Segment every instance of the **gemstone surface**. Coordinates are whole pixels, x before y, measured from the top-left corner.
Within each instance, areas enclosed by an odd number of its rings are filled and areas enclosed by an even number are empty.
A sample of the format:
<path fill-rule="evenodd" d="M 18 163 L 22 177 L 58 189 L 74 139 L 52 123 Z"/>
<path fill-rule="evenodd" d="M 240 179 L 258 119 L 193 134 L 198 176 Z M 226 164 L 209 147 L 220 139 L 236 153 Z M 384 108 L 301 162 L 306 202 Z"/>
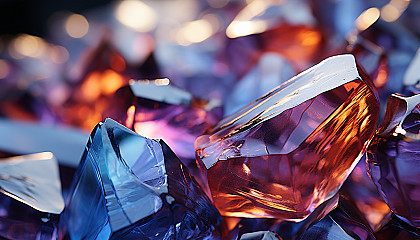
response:
<path fill-rule="evenodd" d="M 58 164 L 53 155 L 49 152 L 40 153 L 7 158 L 0 160 L 0 236 L 7 239 L 57 239 L 57 218 L 64 208 L 64 201 L 61 192 L 61 186 L 58 168 Z"/>
<path fill-rule="evenodd" d="M 411 97 L 404 97 L 394 94 L 388 99 L 387 107 L 384 119 L 377 134 L 370 145 L 367 155 L 368 170 L 371 177 L 385 201 L 396 215 L 408 223 L 416 227 L 420 227 L 420 160 L 419 156 L 420 150 L 419 133 L 420 111 L 419 107 L 420 99 L 420 95 L 415 95 Z"/>
<path fill-rule="evenodd" d="M 241 236 L 240 240 L 278 240 L 283 239 L 275 233 L 270 231 L 258 231 L 260 232 L 248 233 L 247 233 Z"/>
<path fill-rule="evenodd" d="M 74 178 L 72 192 L 62 216 L 62 236 L 67 231 L 71 239 L 203 239 L 211 239 L 218 236 L 217 228 L 220 221 L 220 216 L 208 197 L 201 189 L 193 177 L 166 144 L 161 140 L 154 140 L 145 138 L 110 119 L 106 119 L 93 130 L 81 162 Z"/>
<path fill-rule="evenodd" d="M 157 79 L 155 80 L 148 80 L 130 81 L 130 86 L 119 89 L 109 103 L 108 109 L 105 113 L 104 116 L 112 118 L 145 137 L 152 138 L 160 138 L 167 142 L 178 156 L 182 159 L 184 158 L 195 159 L 194 150 L 194 140 L 208 128 L 217 123 L 222 116 L 222 110 L 219 103 L 210 101 L 206 101 L 195 97 L 190 93 L 171 85 L 168 79 Z"/>
<path fill-rule="evenodd" d="M 330 58 L 300 74 L 226 118 L 196 141 L 196 156 L 203 161 L 208 170 L 209 184 L 215 204 L 222 215 L 240 217 L 268 217 L 299 221 L 303 220 L 317 207 L 336 193 L 361 156 L 374 133 L 379 112 L 379 104 L 370 82 L 359 75 L 353 55 L 343 55 Z"/>

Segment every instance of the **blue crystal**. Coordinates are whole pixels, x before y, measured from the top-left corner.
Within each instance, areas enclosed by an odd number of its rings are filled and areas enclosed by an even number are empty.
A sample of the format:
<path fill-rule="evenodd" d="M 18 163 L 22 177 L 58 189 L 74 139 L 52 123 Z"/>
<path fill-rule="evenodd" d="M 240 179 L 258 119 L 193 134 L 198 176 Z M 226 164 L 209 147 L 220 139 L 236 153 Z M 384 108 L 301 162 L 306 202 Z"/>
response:
<path fill-rule="evenodd" d="M 110 119 L 107 119 L 97 125 L 90 137 L 84 154 L 72 184 L 72 190 L 65 209 L 62 215 L 60 233 L 63 237 L 66 233 L 73 239 L 211 239 L 220 237 L 218 231 L 221 220 L 220 215 L 207 196 L 200 188 L 194 178 L 167 145 L 161 140 L 156 140 L 145 138 Z"/>

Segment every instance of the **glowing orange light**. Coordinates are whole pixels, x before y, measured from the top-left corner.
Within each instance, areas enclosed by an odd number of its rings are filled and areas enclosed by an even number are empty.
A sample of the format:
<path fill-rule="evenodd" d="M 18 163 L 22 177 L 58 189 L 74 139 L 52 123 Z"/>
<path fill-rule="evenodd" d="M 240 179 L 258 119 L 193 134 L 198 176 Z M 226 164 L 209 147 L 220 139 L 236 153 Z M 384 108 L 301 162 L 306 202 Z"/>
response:
<path fill-rule="evenodd" d="M 117 54 L 113 54 L 111 57 L 110 63 L 110 67 L 114 70 L 120 72 L 124 71 L 126 67 L 126 64 L 124 60 L 121 56 Z"/>
<path fill-rule="evenodd" d="M 110 69 L 106 70 L 105 70 L 101 77 L 100 85 L 98 86 L 103 94 L 108 95 L 113 93 L 118 89 L 123 86 L 124 82 L 124 80 L 122 76 L 116 72 Z"/>
<path fill-rule="evenodd" d="M 243 167 L 243 171 L 244 171 L 246 175 L 249 175 L 251 171 L 249 167 L 248 167 L 244 162 L 242 166 Z"/>
<path fill-rule="evenodd" d="M 127 110 L 127 117 L 125 122 L 125 126 L 129 128 L 131 128 L 133 124 L 134 120 L 135 112 L 136 109 L 134 105 L 130 106 Z"/>
<path fill-rule="evenodd" d="M 386 84 L 387 80 L 388 73 L 387 73 L 386 69 L 380 69 L 376 78 L 374 82 L 376 87 L 379 87 L 377 88 L 384 86 Z"/>
<path fill-rule="evenodd" d="M 89 74 L 84 82 L 81 87 L 81 94 L 84 99 L 89 102 L 93 101 L 99 97 L 101 93 L 100 87 L 101 77 L 101 73 L 96 71 Z"/>

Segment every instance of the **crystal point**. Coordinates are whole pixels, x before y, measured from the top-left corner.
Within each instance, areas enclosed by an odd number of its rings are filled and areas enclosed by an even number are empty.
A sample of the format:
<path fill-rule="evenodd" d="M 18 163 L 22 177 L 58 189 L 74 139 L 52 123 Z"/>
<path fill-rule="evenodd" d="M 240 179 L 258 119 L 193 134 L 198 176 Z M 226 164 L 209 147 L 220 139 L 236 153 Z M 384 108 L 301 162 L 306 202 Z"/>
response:
<path fill-rule="evenodd" d="M 306 217 L 317 207 L 336 193 L 361 156 L 374 133 L 379 111 L 378 100 L 368 81 L 360 76 L 353 55 L 342 55 L 330 58 L 296 76 L 265 95 L 224 119 L 196 141 L 196 153 L 208 169 L 209 184 L 216 207 L 224 216 L 247 217 L 269 217 L 300 221 Z"/>
<path fill-rule="evenodd" d="M 419 154 L 420 150 L 419 133 L 420 112 L 419 108 L 420 104 L 420 95 L 415 95 L 411 97 L 404 97 L 394 94 L 388 100 L 385 116 L 378 133 L 372 141 L 367 154 L 368 171 L 378 190 L 388 205 L 395 214 L 403 220 L 416 227 L 420 227 L 420 161 Z"/>
<path fill-rule="evenodd" d="M 217 235 L 216 229 L 220 221 L 220 215 L 192 176 L 166 144 L 161 140 L 148 139 L 139 135 L 110 119 L 107 119 L 97 125 L 93 131 L 73 182 L 72 192 L 62 217 L 63 235 L 66 230 L 72 239 L 108 239 L 112 238 L 135 239 L 166 239 L 171 236 L 177 239 L 197 239 Z"/>

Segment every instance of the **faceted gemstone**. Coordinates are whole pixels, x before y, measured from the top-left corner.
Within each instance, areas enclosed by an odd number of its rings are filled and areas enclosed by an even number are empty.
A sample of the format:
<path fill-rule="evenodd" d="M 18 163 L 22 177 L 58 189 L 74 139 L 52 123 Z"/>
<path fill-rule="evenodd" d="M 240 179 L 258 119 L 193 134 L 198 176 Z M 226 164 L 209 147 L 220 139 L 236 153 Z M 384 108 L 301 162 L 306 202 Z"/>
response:
<path fill-rule="evenodd" d="M 340 195 L 338 207 L 332 211 L 323 219 L 313 224 L 295 239 L 304 240 L 314 240 L 323 239 L 328 240 L 343 239 L 347 239 L 351 240 L 355 239 L 366 240 L 376 240 L 374 234 L 367 221 L 354 203 L 354 200 L 345 195 Z"/>
<path fill-rule="evenodd" d="M 238 239 L 238 236 L 242 236 L 247 233 L 259 232 L 269 230 L 275 232 L 283 239 L 296 239 L 310 227 L 322 219 L 337 206 L 339 198 L 339 194 L 337 194 L 322 204 L 309 216 L 304 221 L 298 222 L 284 221 L 280 219 L 270 218 L 245 218 L 227 217 L 223 217 L 224 228 L 222 234 L 224 238 L 222 239 Z"/>
<path fill-rule="evenodd" d="M 194 140 L 208 128 L 217 123 L 220 119 L 222 114 L 222 110 L 218 101 L 208 101 L 195 97 L 190 93 L 171 85 L 168 79 L 158 79 L 148 81 L 150 80 L 130 81 L 130 86 L 119 89 L 109 103 L 108 108 L 104 115 L 114 119 L 123 124 L 127 127 L 148 138 L 161 138 L 171 146 L 176 154 L 182 158 L 194 159 Z"/>
<path fill-rule="evenodd" d="M 152 140 L 139 135 L 110 119 L 106 119 L 93 130 L 81 162 L 74 178 L 72 192 L 61 218 L 61 236 L 65 235 L 67 231 L 71 239 L 212 239 L 218 237 L 218 227 L 220 220 L 220 216 L 216 209 L 190 173 L 165 143 L 161 140 Z"/>
<path fill-rule="evenodd" d="M 230 115 L 267 92 L 283 83 L 295 75 L 295 72 L 291 65 L 279 54 L 275 53 L 264 53 L 259 59 L 257 64 L 237 83 L 224 103 L 224 111 L 225 115 Z"/>
<path fill-rule="evenodd" d="M 366 170 L 367 168 L 366 159 L 364 155 L 347 179 L 340 190 L 340 193 L 348 198 L 351 198 L 355 206 L 356 204 L 356 210 L 361 213 L 368 223 L 367 225 L 374 229 L 379 229 L 382 224 L 382 221 L 385 216 L 390 213 L 390 209 L 378 192 L 375 185 L 370 178 Z"/>
<path fill-rule="evenodd" d="M 392 214 L 386 224 L 380 229 L 375 234 L 378 240 L 398 240 L 402 239 L 407 240 L 416 240 L 420 239 L 420 228 L 417 228 L 410 225 L 403 221 L 399 218 L 393 214 Z"/>
<path fill-rule="evenodd" d="M 379 104 L 371 83 L 360 76 L 353 55 L 343 55 L 330 58 L 300 74 L 233 114 L 220 121 L 218 125 L 196 140 L 196 156 L 207 166 L 209 183 L 215 205 L 224 216 L 249 217 L 268 217 L 299 221 L 303 220 L 318 206 L 333 196 L 338 190 L 358 161 L 374 133 L 379 112 Z"/>
<path fill-rule="evenodd" d="M 420 160 L 419 156 L 420 148 L 419 135 L 420 109 L 420 95 L 416 95 L 411 97 L 404 97 L 394 94 L 388 99 L 387 107 L 384 119 L 377 134 L 370 145 L 367 156 L 368 169 L 369 173 L 379 192 L 394 213 L 399 217 L 408 223 L 416 227 L 420 227 Z"/>
<path fill-rule="evenodd" d="M 0 198 L 0 237 L 7 239 L 39 239 L 48 240 L 57 239 L 57 220 L 64 207 L 64 201 L 61 192 L 61 186 L 58 169 L 58 164 L 53 155 L 48 152 L 34 154 L 7 158 L 0 161 L 0 187 L 1 191 Z"/>
<path fill-rule="evenodd" d="M 117 91 L 109 102 L 108 109 L 104 114 L 104 117 L 109 117 L 116 120 L 141 135 L 150 138 L 159 138 L 165 140 L 175 153 L 188 168 L 190 172 L 203 187 L 207 194 L 210 194 L 208 189 L 207 178 L 203 176 L 204 167 L 200 166 L 200 162 L 196 162 L 194 150 L 194 141 L 199 136 L 207 129 L 217 123 L 222 117 L 222 108 L 217 100 L 205 100 L 195 97 L 190 93 L 174 86 L 170 84 L 169 79 L 150 80 L 130 81 L 130 85 L 122 88 Z"/>

